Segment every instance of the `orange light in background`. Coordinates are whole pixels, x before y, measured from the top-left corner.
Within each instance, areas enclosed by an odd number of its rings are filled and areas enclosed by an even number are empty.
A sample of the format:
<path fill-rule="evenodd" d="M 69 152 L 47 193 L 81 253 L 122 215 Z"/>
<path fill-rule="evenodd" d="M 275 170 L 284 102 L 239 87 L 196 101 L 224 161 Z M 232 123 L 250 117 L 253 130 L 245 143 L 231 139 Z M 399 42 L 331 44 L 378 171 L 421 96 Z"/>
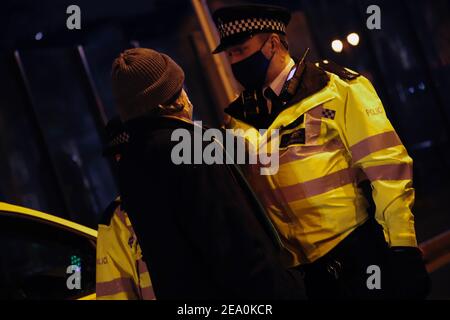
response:
<path fill-rule="evenodd" d="M 334 40 L 333 42 L 332 40 L 331 46 L 334 52 L 338 53 L 342 52 L 343 48 L 343 44 L 341 40 Z"/>
<path fill-rule="evenodd" d="M 360 38 L 358 34 L 356 33 L 351 33 L 347 36 L 347 40 L 349 44 L 353 46 L 357 46 L 359 44 L 360 40 Z"/>

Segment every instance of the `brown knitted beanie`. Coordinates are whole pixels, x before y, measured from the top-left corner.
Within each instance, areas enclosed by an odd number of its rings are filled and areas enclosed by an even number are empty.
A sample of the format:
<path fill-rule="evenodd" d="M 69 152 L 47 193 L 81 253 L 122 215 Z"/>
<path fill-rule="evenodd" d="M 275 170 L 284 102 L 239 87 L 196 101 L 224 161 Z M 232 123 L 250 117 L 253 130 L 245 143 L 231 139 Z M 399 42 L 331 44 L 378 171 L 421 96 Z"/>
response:
<path fill-rule="evenodd" d="M 184 73 L 180 66 L 175 63 L 169 56 L 150 49 L 140 48 L 135 48 L 124 51 L 116 58 L 112 66 L 112 88 L 116 101 L 120 117 L 124 121 L 143 115 L 157 108 L 159 104 L 163 104 L 172 100 L 180 93 L 184 82 Z"/>

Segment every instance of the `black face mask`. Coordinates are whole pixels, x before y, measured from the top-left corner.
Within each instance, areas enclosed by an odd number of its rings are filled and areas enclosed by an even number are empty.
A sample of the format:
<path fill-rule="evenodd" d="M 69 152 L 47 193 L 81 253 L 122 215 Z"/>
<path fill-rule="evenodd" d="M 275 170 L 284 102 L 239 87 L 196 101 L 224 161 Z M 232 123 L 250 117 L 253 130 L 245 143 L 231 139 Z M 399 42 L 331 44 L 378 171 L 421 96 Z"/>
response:
<path fill-rule="evenodd" d="M 262 49 L 267 41 L 266 41 L 259 50 L 250 56 L 243 60 L 239 62 L 232 64 L 231 66 L 233 74 L 236 80 L 240 82 L 243 87 L 247 90 L 254 90 L 261 89 L 264 85 L 268 69 L 273 56 L 268 60 L 262 52 Z"/>

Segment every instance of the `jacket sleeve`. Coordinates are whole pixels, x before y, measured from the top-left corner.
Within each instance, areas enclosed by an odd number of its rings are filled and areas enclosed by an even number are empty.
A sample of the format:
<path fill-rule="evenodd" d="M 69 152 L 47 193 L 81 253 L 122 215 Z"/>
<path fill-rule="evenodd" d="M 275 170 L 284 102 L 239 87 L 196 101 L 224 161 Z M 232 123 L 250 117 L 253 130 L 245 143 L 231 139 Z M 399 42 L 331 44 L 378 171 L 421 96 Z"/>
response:
<path fill-rule="evenodd" d="M 137 271 L 135 267 L 135 259 L 132 251 L 128 244 L 131 234 L 126 225 L 126 217 L 119 207 L 118 203 L 114 203 L 113 214 L 109 214 L 111 220 L 106 224 L 99 224 L 98 228 L 97 247 L 96 286 L 96 292 L 97 300 L 131 300 L 140 299 L 139 294 L 137 276 Z"/>
<path fill-rule="evenodd" d="M 386 239 L 390 246 L 417 246 L 414 225 L 414 217 L 411 211 L 414 200 L 414 190 L 412 186 L 412 160 L 387 117 L 383 105 L 369 80 L 361 76 L 349 84 L 345 105 L 345 115 L 343 133 L 351 155 L 351 162 L 353 167 L 362 170 L 365 175 L 371 182 L 373 199 L 376 205 L 375 219 L 382 225 Z"/>

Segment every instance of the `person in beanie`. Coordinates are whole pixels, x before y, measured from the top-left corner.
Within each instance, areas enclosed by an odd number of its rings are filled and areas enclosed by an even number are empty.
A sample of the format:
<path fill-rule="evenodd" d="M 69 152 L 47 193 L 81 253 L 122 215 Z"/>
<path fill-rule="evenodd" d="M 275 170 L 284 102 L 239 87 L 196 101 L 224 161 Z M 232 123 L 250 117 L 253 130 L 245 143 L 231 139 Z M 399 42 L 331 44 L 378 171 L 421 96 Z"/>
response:
<path fill-rule="evenodd" d="M 245 90 L 224 110 L 229 117 L 226 127 L 249 132 L 248 138 L 256 145 L 259 135 L 253 133 L 260 129 L 279 130 L 279 171 L 273 175 L 262 176 L 258 175 L 248 176 L 253 186 L 258 192 L 290 255 L 289 265 L 304 271 L 307 296 L 313 299 L 424 299 L 429 292 L 430 282 L 421 253 L 417 244 L 412 207 L 414 200 L 414 190 L 412 186 L 412 160 L 386 115 L 383 105 L 370 81 L 362 75 L 327 60 L 311 63 L 306 58 L 307 51 L 300 59 L 291 58 L 286 32 L 292 14 L 284 8 L 264 5 L 226 6 L 215 11 L 213 17 L 220 35 L 220 43 L 213 53 L 225 52 L 235 78 Z M 370 212 L 367 200 L 373 200 L 376 208 Z M 369 197 L 364 197 L 362 181 L 369 191 Z"/>
<path fill-rule="evenodd" d="M 151 49 L 138 48 L 124 51 L 114 62 L 112 68 L 112 85 L 119 113 L 130 135 L 130 139 L 120 161 L 119 183 L 123 206 L 132 220 L 142 248 L 144 260 L 149 263 L 153 287 L 158 300 L 171 299 L 217 299 L 221 298 L 254 299 L 258 298 L 277 299 L 302 298 L 302 290 L 297 278 L 283 268 L 279 260 L 280 247 L 265 215 L 256 199 L 235 167 L 228 165 L 176 165 L 172 162 L 171 153 L 176 144 L 171 138 L 174 131 L 181 128 L 188 130 L 193 142 L 197 133 L 191 120 L 193 107 L 184 89 L 184 72 L 169 56 Z"/>
<path fill-rule="evenodd" d="M 121 197 L 117 198 L 111 202 L 104 212 L 98 227 L 96 251 L 96 300 L 154 300 L 155 298 L 147 266 L 142 257 L 142 251 L 128 215 L 121 207 Z M 105 129 L 107 142 L 103 150 L 103 155 L 111 159 L 113 170 L 117 172 L 123 149 L 128 142 L 129 136 L 119 117 L 115 117 L 108 122 Z"/>

